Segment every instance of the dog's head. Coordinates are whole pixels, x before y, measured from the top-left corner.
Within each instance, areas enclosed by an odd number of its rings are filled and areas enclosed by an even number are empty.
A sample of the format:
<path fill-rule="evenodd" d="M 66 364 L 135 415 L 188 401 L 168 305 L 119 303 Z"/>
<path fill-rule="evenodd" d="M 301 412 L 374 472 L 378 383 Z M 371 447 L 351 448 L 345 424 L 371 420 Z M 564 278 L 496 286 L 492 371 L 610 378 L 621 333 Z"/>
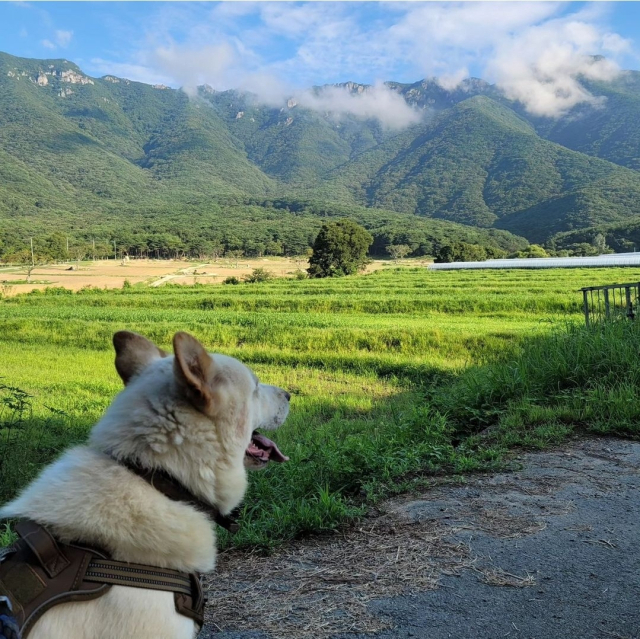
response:
<path fill-rule="evenodd" d="M 276 429 L 285 421 L 289 410 L 289 394 L 281 388 L 260 383 L 255 374 L 238 360 L 224 355 L 208 353 L 196 338 L 184 332 L 177 333 L 173 338 L 174 356 L 169 355 L 141 335 L 121 330 L 113 336 L 116 355 L 115 366 L 126 386 L 91 433 L 91 445 L 117 458 L 134 461 L 148 468 L 160 468 L 172 474 L 200 497 L 217 506 L 224 513 L 234 508 L 241 501 L 246 485 L 245 468 L 263 469 L 269 461 L 287 461 L 275 444 L 256 429 Z"/>

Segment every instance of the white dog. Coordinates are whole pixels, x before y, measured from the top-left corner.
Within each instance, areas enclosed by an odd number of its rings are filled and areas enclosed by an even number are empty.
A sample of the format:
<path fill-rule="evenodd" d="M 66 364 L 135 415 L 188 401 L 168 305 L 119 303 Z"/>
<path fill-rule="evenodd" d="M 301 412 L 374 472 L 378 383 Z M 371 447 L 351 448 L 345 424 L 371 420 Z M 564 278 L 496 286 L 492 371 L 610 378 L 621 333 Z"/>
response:
<path fill-rule="evenodd" d="M 235 359 L 217 354 L 208 354 L 199 342 L 187 333 L 177 333 L 173 340 L 175 356 L 169 356 L 142 336 L 127 331 L 115 334 L 116 368 L 126 386 L 93 429 L 88 444 L 71 449 L 49 467 L 13 501 L 0 509 L 0 517 L 31 519 L 44 526 L 62 543 L 77 541 L 106 550 L 113 559 L 189 572 L 209 572 L 214 568 L 216 552 L 215 525 L 206 514 L 189 503 L 168 498 L 120 462 L 130 462 L 144 468 L 165 471 L 202 502 L 216 507 L 224 516 L 241 503 L 247 486 L 246 468 L 262 468 L 271 460 L 287 460 L 272 441 L 254 432 L 256 428 L 275 429 L 285 421 L 289 410 L 289 394 L 280 388 L 261 384 L 251 370 Z M 114 585 L 104 596 L 88 602 L 58 604 L 49 610 L 34 625 L 28 639 L 192 639 L 197 631 L 193 620 L 176 612 L 173 593 Z"/>

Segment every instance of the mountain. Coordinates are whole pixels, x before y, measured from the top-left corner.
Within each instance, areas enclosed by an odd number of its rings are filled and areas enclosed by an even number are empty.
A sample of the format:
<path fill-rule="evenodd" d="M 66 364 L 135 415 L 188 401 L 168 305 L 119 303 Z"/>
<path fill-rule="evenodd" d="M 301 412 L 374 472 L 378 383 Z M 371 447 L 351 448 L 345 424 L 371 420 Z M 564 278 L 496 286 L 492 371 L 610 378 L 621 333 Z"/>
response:
<path fill-rule="evenodd" d="M 75 64 L 59 60 L 26 60 L 1 54 L 0 62 L 0 167 L 3 177 L 0 194 L 5 212 L 24 213 L 35 207 L 44 213 L 48 210 L 136 208 L 142 204 L 161 207 L 167 200 L 184 201 L 197 196 L 263 194 L 276 190 L 273 181 L 248 160 L 244 151 L 211 109 L 202 109 L 180 91 L 137 83 L 109 76 L 100 79 L 88 78 Z"/>
<path fill-rule="evenodd" d="M 507 101 L 497 88 L 479 79 L 467 80 L 451 91 L 430 79 L 411 84 L 389 82 L 385 85 L 423 115 L 419 122 L 398 130 L 383 126 L 377 119 L 304 107 L 293 99 L 278 107 L 264 105 L 253 94 L 200 87 L 194 96 L 162 86 L 151 86 L 112 76 L 92 79 L 67 60 L 31 60 L 0 53 L 0 222 L 55 225 L 56 221 L 75 228 L 139 216 L 148 224 L 165 216 L 217 216 L 223 203 L 270 202 L 278 199 L 332 203 L 342 210 L 383 209 L 401 214 L 511 232 L 540 243 L 559 233 L 634 220 L 640 212 L 640 73 L 626 72 L 613 82 L 583 82 L 600 102 L 576 107 L 564 117 L 554 120 L 530 116 L 519 104 Z M 373 88 L 351 82 L 340 86 L 353 94 L 367 94 Z M 326 87 L 312 89 L 319 96 Z"/>
<path fill-rule="evenodd" d="M 640 73 L 633 71 L 627 71 L 611 82 L 583 81 L 583 85 L 593 94 L 602 99 L 594 106 L 579 105 L 560 120 L 532 120 L 539 134 L 550 140 L 577 151 L 602 158 L 629 168 L 640 170 L 640 127 L 638 123 L 638 117 L 640 113 Z"/>
<path fill-rule="evenodd" d="M 415 213 L 477 226 L 502 228 L 536 241 L 543 241 L 551 234 L 601 222 L 631 217 L 640 212 L 640 173 L 571 150 L 538 137 L 533 126 L 506 107 L 486 96 L 473 96 L 440 113 L 428 124 L 408 131 L 369 151 L 334 172 L 331 180 L 346 189 L 352 184 L 353 198 L 365 205 Z"/>

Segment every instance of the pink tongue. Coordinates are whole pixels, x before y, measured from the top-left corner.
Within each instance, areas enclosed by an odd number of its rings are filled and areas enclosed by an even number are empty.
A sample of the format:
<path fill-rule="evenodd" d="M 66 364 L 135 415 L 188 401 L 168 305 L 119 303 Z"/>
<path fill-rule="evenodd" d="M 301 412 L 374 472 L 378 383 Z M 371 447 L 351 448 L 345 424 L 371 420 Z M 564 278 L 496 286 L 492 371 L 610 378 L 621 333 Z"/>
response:
<path fill-rule="evenodd" d="M 268 454 L 268 459 L 272 461 L 281 462 L 289 461 L 289 458 L 282 454 L 275 442 L 274 442 L 260 433 L 254 432 L 252 436 L 252 442 L 258 443 L 263 450 L 263 454 Z"/>

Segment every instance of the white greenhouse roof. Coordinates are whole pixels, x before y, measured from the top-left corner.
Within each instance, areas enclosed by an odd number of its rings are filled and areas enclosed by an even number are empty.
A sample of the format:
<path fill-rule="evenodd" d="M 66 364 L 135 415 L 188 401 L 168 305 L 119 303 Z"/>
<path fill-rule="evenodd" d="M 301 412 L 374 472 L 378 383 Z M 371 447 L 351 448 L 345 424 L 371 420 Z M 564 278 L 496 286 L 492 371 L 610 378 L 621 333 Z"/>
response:
<path fill-rule="evenodd" d="M 427 268 L 431 270 L 485 269 L 529 269 L 552 268 L 570 268 L 640 266 L 640 252 L 634 253 L 609 254 L 587 257 L 539 258 L 525 258 L 489 260 L 478 262 L 456 262 L 431 264 Z"/>

